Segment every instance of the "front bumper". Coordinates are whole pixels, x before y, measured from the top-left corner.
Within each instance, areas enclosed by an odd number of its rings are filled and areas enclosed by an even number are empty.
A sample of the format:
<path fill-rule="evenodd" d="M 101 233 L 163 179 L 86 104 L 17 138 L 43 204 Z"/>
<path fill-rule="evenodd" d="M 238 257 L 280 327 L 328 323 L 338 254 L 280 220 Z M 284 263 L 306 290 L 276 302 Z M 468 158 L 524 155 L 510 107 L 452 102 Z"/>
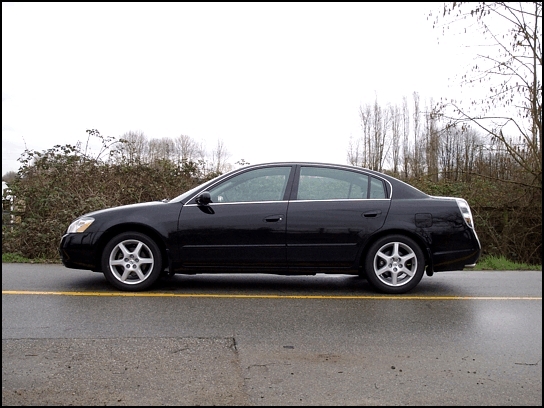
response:
<path fill-rule="evenodd" d="M 95 249 L 97 238 L 96 233 L 73 233 L 71 234 L 65 234 L 61 239 L 59 247 L 59 255 L 64 266 L 68 268 L 79 269 L 83 269 L 97 271 L 101 271 L 100 258 Z"/>

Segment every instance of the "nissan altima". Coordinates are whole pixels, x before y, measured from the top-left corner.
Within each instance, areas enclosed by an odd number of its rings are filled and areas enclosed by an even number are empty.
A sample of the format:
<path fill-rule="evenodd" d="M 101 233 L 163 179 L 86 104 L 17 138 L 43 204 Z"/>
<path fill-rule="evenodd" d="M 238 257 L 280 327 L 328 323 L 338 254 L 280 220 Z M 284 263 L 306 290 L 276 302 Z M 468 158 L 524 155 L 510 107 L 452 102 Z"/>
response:
<path fill-rule="evenodd" d="M 170 200 L 133 204 L 104 209 L 85 214 L 73 221 L 61 239 L 59 250 L 64 267 L 102 272 L 109 283 L 119 290 L 140 291 L 149 289 L 162 274 L 233 273 L 268 273 L 285 275 L 348 274 L 364 276 L 376 291 L 392 294 L 405 293 L 415 288 L 425 273 L 430 277 L 435 272 L 459 270 L 476 265 L 481 249 L 469 203 L 461 198 L 431 196 L 389 175 L 357 167 L 320 163 L 285 162 L 246 166 L 217 177 Z"/>

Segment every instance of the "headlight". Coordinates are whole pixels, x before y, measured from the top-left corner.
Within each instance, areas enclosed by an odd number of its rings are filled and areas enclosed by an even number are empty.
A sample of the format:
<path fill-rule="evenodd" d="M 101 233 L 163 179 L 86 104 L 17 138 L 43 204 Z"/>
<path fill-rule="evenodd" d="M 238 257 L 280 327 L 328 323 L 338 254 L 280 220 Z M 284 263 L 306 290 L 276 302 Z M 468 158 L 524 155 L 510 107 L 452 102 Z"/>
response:
<path fill-rule="evenodd" d="M 456 198 L 457 203 L 460 210 L 467 225 L 471 227 L 472 228 L 474 228 L 473 218 L 471 212 L 469 205 L 466 200 L 458 198 Z"/>
<path fill-rule="evenodd" d="M 67 230 L 67 233 L 81 233 L 85 231 L 94 221 L 94 218 L 90 217 L 81 217 L 76 220 L 72 223 L 70 225 Z"/>

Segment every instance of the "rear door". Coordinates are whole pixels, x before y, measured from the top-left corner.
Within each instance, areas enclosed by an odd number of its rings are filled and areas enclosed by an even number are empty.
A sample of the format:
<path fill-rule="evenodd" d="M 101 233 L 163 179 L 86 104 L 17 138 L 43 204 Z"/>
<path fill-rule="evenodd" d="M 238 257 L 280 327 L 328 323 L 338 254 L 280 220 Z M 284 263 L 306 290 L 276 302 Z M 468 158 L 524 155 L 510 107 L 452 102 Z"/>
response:
<path fill-rule="evenodd" d="M 368 236 L 382 227 L 389 209 L 390 201 L 387 194 L 386 181 L 366 173 L 329 166 L 303 165 L 297 169 L 293 191 L 293 196 L 290 201 L 287 217 L 287 261 L 291 270 L 322 267 L 331 268 L 341 268 L 354 267 L 362 244 Z"/>

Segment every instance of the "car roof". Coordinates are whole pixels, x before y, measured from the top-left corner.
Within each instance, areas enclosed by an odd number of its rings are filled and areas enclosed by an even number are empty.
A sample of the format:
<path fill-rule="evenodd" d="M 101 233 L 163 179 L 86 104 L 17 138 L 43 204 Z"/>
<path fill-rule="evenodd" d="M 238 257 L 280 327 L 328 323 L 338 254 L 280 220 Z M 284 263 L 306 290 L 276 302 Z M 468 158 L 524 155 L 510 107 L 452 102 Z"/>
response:
<path fill-rule="evenodd" d="M 279 161 L 277 162 L 266 162 L 244 166 L 228 173 L 237 172 L 246 169 L 270 166 L 320 166 L 333 167 L 348 170 L 364 171 L 366 173 L 385 179 L 391 184 L 392 190 L 391 197 L 395 197 L 396 199 L 423 198 L 429 198 L 430 196 L 413 186 L 399 179 L 384 173 L 366 168 L 347 164 L 343 164 L 323 162 L 301 161 Z"/>

